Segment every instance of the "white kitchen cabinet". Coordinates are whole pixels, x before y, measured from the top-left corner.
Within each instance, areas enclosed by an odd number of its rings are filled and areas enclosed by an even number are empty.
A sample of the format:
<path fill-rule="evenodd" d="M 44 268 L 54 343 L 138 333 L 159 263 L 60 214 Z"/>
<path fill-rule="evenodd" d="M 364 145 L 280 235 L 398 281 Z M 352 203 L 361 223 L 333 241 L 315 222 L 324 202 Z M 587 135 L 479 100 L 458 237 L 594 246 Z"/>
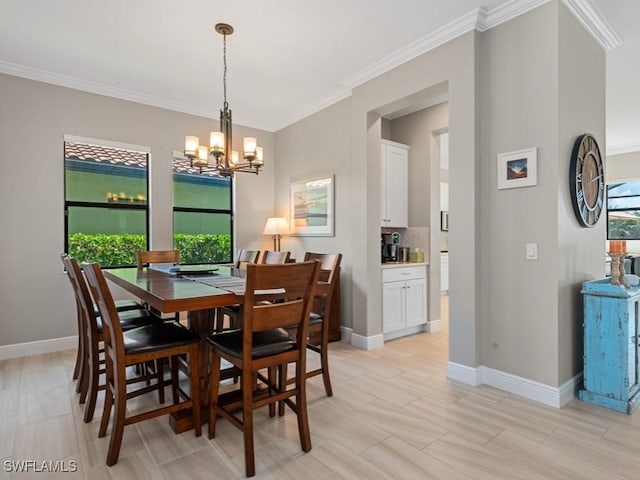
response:
<path fill-rule="evenodd" d="M 383 268 L 382 275 L 382 296 L 383 334 L 386 341 L 398 337 L 424 331 L 427 319 L 427 289 L 426 266 L 420 265 L 416 266 L 405 266 L 393 268 Z"/>
<path fill-rule="evenodd" d="M 443 211 L 448 211 L 449 209 L 449 184 L 445 182 L 441 182 L 440 185 L 440 210 Z"/>
<path fill-rule="evenodd" d="M 381 226 L 395 228 L 408 227 L 408 156 L 409 146 L 385 140 L 381 140 Z"/>
<path fill-rule="evenodd" d="M 448 292 L 449 288 L 449 257 L 448 253 L 441 253 L 441 292 Z"/>

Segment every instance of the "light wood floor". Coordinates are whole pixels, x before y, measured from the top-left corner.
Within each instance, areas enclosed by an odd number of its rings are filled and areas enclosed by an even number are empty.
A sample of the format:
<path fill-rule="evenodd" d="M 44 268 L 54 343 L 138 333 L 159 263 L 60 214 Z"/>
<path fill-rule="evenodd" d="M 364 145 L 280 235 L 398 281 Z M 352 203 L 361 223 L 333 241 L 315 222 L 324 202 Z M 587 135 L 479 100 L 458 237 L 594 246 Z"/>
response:
<path fill-rule="evenodd" d="M 308 391 L 313 450 L 305 455 L 300 449 L 295 418 L 290 411 L 284 418 L 269 418 L 265 411 L 257 414 L 255 425 L 257 478 L 278 479 L 595 479 L 640 479 L 640 415 L 625 415 L 575 400 L 562 409 L 551 408 L 487 387 L 473 388 L 446 380 L 447 332 L 446 328 L 438 333 L 421 334 L 389 342 L 382 348 L 371 351 L 358 350 L 344 344 L 331 344 L 331 362 L 334 397 L 325 398 L 319 376 L 310 381 Z M 224 420 L 218 422 L 217 439 L 195 438 L 191 432 L 175 436 L 164 417 L 126 427 L 119 463 L 111 468 L 104 465 L 108 438 L 97 439 L 98 417 L 90 424 L 84 424 L 71 377 L 75 352 L 69 351 L 0 362 L 0 457 L 4 468 L 7 460 L 74 460 L 79 471 L 64 476 L 92 479 L 223 479 L 244 478 L 241 433 Z M 0 467 L 0 478 L 46 478 L 63 474 L 10 474 Z M 132 409 L 137 409 L 154 398 L 141 399 Z"/>

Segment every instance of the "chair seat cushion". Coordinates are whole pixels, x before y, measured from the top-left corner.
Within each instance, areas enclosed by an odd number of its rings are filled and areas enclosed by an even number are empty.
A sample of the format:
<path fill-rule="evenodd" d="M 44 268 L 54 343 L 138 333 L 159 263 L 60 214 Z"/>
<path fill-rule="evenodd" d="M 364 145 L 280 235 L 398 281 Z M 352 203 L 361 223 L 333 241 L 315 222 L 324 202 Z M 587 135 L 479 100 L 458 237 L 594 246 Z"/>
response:
<path fill-rule="evenodd" d="M 141 310 L 132 310 L 119 312 L 120 323 L 123 331 L 125 331 L 144 326 L 151 325 L 163 322 L 163 319 L 145 309 Z M 102 333 L 103 327 L 101 318 L 96 316 L 98 331 Z"/>
<path fill-rule="evenodd" d="M 317 325 L 322 323 L 324 317 L 316 313 L 312 312 L 311 312 L 309 320 L 309 325 L 312 326 Z"/>
<path fill-rule="evenodd" d="M 168 348 L 192 344 L 200 341 L 200 336 L 184 327 L 176 322 L 161 322 L 129 330 L 123 333 L 125 354 L 147 353 Z"/>
<path fill-rule="evenodd" d="M 296 339 L 290 335 L 285 329 L 280 328 L 253 333 L 253 340 L 252 358 L 259 358 L 284 352 L 295 349 L 296 344 Z M 207 341 L 215 348 L 221 352 L 237 357 L 242 357 L 242 348 L 243 334 L 242 330 L 230 330 L 227 331 L 215 333 L 207 337 Z"/>

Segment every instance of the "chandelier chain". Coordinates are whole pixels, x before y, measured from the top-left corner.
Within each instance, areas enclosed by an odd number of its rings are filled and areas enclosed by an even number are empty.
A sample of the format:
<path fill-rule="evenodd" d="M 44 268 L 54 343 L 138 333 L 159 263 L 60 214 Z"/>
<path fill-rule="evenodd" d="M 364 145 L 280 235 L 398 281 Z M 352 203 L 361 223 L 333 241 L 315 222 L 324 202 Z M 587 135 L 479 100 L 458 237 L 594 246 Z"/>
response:
<path fill-rule="evenodd" d="M 227 35 L 225 33 L 223 36 L 223 66 L 224 64 L 223 73 L 223 81 L 224 103 L 224 107 L 228 106 L 227 99 L 227 65 L 226 50 L 227 52 L 226 45 L 226 39 Z"/>

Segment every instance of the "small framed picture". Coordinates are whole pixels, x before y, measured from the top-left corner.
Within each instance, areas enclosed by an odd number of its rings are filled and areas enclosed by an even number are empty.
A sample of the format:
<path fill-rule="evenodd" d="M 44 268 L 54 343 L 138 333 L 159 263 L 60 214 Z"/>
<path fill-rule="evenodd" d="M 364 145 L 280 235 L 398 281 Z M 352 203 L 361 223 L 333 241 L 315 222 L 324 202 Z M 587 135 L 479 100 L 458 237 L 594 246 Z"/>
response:
<path fill-rule="evenodd" d="M 498 189 L 505 189 L 534 186 L 537 185 L 537 148 L 531 148 L 497 155 L 497 165 Z"/>

